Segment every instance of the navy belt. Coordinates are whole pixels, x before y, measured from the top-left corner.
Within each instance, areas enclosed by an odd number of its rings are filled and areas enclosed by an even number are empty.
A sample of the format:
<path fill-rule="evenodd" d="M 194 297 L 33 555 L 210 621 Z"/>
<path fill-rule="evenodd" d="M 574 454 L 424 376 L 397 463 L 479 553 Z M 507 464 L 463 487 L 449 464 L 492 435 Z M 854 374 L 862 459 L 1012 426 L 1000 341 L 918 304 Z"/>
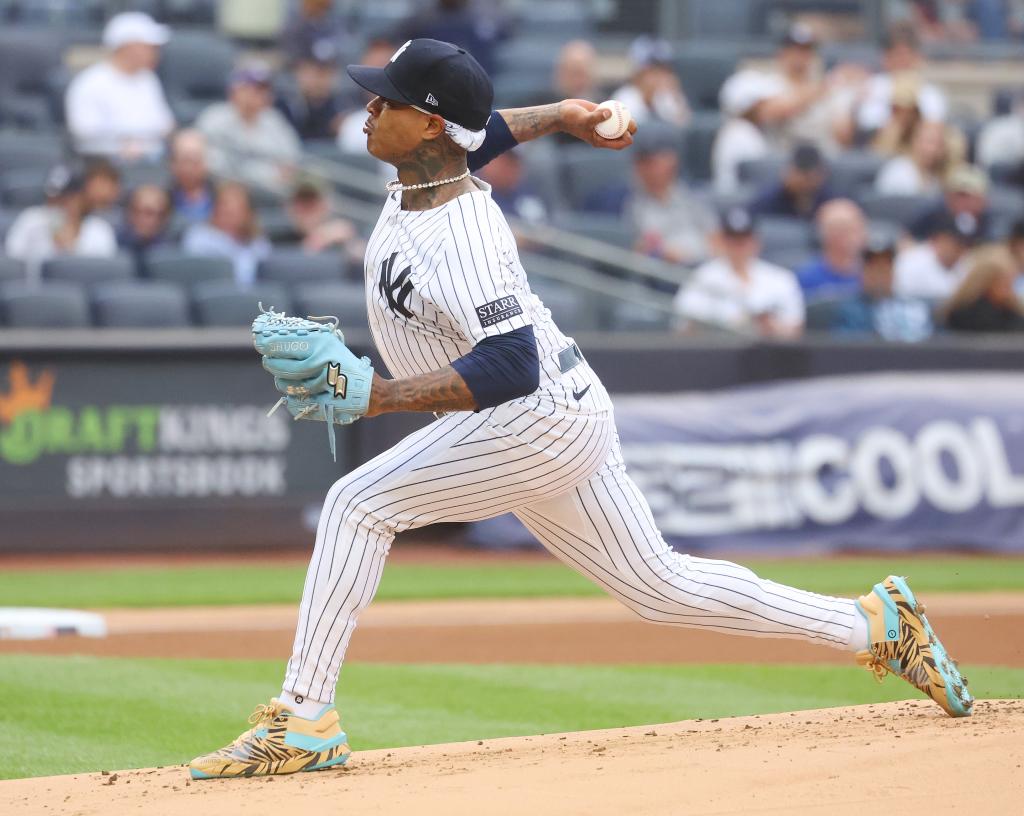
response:
<path fill-rule="evenodd" d="M 566 373 L 585 360 L 582 355 L 575 342 L 572 345 L 560 351 L 557 356 L 559 367 L 562 374 Z"/>

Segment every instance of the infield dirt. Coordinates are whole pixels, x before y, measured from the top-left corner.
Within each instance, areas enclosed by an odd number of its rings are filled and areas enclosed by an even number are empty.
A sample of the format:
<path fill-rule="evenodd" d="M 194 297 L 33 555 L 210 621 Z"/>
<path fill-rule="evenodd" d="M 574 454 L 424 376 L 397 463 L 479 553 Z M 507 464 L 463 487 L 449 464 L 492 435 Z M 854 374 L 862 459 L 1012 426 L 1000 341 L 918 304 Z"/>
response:
<path fill-rule="evenodd" d="M 917 701 L 608 730 L 354 753 L 347 768 L 288 777 L 190 782 L 183 766 L 0 782 L 0 812 L 23 814 L 76 814 L 80 816 L 138 813 L 184 816 L 212 814 L 253 816 L 325 812 L 370 815 L 537 814 L 819 814 L 861 816 L 866 813 L 897 813 L 901 816 L 933 816 L 938 813 L 969 812 L 974 816 L 1019 813 L 1024 796 L 1024 701 L 979 701 L 974 718 L 951 720 L 930 702 Z"/>

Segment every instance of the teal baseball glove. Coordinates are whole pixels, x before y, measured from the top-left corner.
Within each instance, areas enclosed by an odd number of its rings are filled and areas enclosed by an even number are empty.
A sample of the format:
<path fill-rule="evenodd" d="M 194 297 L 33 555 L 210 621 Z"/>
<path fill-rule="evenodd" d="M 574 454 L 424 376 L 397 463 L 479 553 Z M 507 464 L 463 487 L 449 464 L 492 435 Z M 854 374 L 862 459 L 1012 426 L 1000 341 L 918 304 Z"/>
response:
<path fill-rule="evenodd" d="M 271 413 L 284 404 L 295 420 L 306 419 L 327 422 L 330 451 L 336 457 L 334 425 L 350 424 L 364 415 L 368 408 L 374 370 L 368 358 L 357 358 L 347 347 L 335 318 L 306 319 L 286 316 L 283 312 L 263 309 L 252 324 L 254 346 L 262 355 L 262 366 L 274 376 L 275 387 L 284 395 L 272 409 Z"/>

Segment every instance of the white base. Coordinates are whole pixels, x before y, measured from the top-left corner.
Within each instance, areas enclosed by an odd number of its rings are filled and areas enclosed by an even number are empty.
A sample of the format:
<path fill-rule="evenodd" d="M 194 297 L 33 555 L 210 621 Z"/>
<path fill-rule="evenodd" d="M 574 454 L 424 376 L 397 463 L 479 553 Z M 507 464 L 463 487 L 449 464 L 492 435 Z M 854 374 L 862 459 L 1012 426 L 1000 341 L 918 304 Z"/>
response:
<path fill-rule="evenodd" d="M 108 632 L 104 616 L 94 613 L 74 610 L 19 607 L 0 607 L 0 640 L 7 639 L 30 640 L 72 635 L 91 637 L 105 637 Z"/>

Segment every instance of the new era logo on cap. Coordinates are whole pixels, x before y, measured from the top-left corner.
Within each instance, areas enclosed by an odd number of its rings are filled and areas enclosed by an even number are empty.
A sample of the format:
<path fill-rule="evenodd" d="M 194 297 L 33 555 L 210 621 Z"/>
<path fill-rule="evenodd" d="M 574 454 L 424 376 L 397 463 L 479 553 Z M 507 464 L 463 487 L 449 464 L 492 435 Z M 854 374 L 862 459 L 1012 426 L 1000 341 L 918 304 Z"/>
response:
<path fill-rule="evenodd" d="M 428 93 L 425 102 L 430 105 L 436 106 L 439 104 L 437 100 L 432 93 Z"/>

